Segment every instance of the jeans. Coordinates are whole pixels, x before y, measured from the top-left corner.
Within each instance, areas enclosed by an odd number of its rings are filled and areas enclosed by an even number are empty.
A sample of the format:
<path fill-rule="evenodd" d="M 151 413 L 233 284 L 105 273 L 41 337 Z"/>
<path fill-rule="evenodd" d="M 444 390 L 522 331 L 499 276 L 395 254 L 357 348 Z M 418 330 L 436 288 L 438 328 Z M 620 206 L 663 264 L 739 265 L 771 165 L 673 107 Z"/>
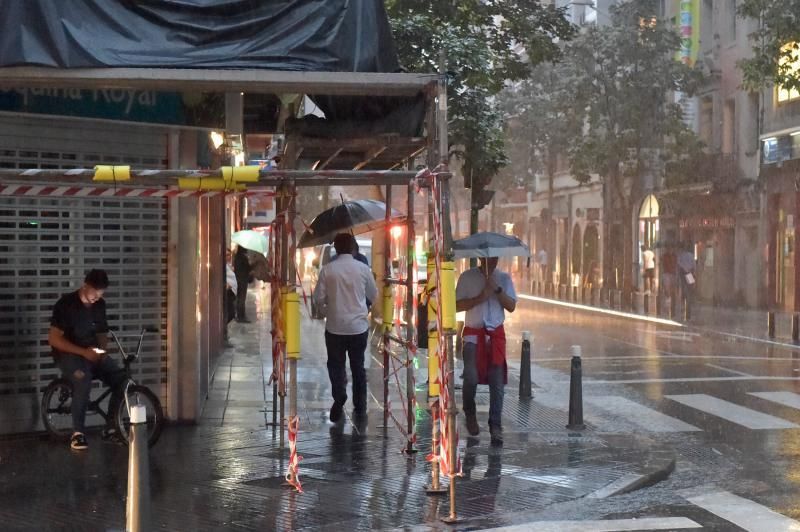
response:
<path fill-rule="evenodd" d="M 464 373 L 464 378 L 462 394 L 463 398 L 463 409 L 466 415 L 476 415 L 475 397 L 478 381 L 478 375 L 476 363 L 477 353 L 477 345 L 473 343 L 465 343 L 463 347 Z M 502 365 L 492 365 L 489 369 L 490 408 L 489 415 L 489 426 L 502 427 L 502 414 L 504 394 L 504 382 L 505 370 Z"/>
<path fill-rule="evenodd" d="M 328 357 L 327 363 L 328 373 L 332 388 L 332 396 L 335 403 L 341 406 L 347 401 L 346 385 L 347 387 L 346 362 L 346 357 L 349 357 L 351 373 L 353 378 L 352 389 L 354 410 L 358 413 L 365 413 L 367 405 L 367 381 L 364 360 L 368 339 L 368 331 L 354 335 L 338 335 L 326 331 L 325 338 Z"/>
<path fill-rule="evenodd" d="M 690 285 L 686 280 L 686 273 L 682 271 L 679 275 L 681 295 L 685 305 L 685 313 L 687 318 L 690 318 L 691 314 L 691 307 L 693 302 L 694 290 L 696 282 Z M 692 276 L 696 276 L 694 272 L 691 272 Z"/>
<path fill-rule="evenodd" d="M 102 357 L 97 363 L 92 363 L 85 358 L 71 354 L 58 354 L 56 358 L 56 362 L 64 377 L 72 383 L 72 405 L 73 431 L 78 432 L 84 432 L 86 413 L 90 397 L 92 382 L 93 378 L 100 378 L 105 385 L 114 389 L 118 388 L 126 379 L 126 373 L 113 358 L 106 356 Z"/>

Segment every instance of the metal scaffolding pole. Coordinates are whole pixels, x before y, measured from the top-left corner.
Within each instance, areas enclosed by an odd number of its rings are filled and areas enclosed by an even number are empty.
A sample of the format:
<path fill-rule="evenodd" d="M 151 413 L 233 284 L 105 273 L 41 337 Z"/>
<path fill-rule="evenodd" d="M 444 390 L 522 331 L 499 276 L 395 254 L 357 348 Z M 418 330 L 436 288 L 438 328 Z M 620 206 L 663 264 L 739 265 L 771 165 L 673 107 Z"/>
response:
<path fill-rule="evenodd" d="M 414 343 L 415 327 L 414 321 L 415 289 L 413 270 L 415 266 L 415 237 L 414 204 L 415 194 L 414 183 L 409 183 L 408 188 L 407 223 L 407 258 L 406 287 L 407 291 L 406 304 L 406 357 L 407 371 L 406 382 L 408 407 L 407 412 L 407 420 L 408 440 L 406 453 L 415 453 L 413 437 L 415 433 L 415 416 L 414 407 L 416 390 L 414 383 L 414 366 L 412 360 L 412 347 Z"/>
<path fill-rule="evenodd" d="M 447 121 L 447 91 L 445 74 L 446 68 L 446 57 L 442 50 L 439 61 L 439 79 L 437 85 L 437 132 L 439 144 L 438 148 L 440 173 L 434 176 L 434 180 L 438 181 L 436 188 L 440 191 L 441 196 L 440 201 L 444 259 L 451 262 L 453 258 L 453 248 L 452 230 L 450 220 L 450 197 L 448 164 L 449 160 L 449 151 Z M 440 340 L 446 342 L 445 349 L 447 360 L 447 382 L 449 401 L 447 415 L 448 435 L 450 439 L 448 447 L 450 468 L 450 514 L 443 520 L 452 524 L 458 520 L 456 509 L 456 475 L 455 471 L 458 467 L 458 457 L 456 423 L 456 417 L 458 412 L 455 401 L 454 347 L 453 342 L 456 331 L 451 329 L 447 330 L 443 329 L 443 336 Z M 439 319 L 442 319 L 442 307 L 440 298 Z"/>
<path fill-rule="evenodd" d="M 296 250 L 296 236 L 295 232 L 294 221 L 296 214 L 296 188 L 293 182 L 288 189 L 290 195 L 288 199 L 288 233 L 287 237 L 289 245 L 287 254 L 290 259 L 286 262 L 287 278 L 287 283 L 285 284 L 287 292 L 287 298 L 289 292 L 293 292 L 296 278 L 296 264 L 295 260 Z M 286 359 L 288 358 L 289 378 L 289 424 L 293 423 L 295 416 L 297 416 L 297 356 L 287 357 L 287 353 L 288 349 L 284 349 L 282 356 Z M 291 318 L 290 316 L 284 316 L 284 335 L 288 346 L 289 337 L 287 324 Z M 283 401 L 281 401 L 281 413 L 283 417 Z"/>
<path fill-rule="evenodd" d="M 280 186 L 279 191 L 281 202 L 281 209 L 280 213 L 281 219 L 280 227 L 281 225 L 280 240 L 281 244 L 280 255 L 280 271 L 281 281 L 280 285 L 282 290 L 288 287 L 290 263 L 289 250 L 289 235 L 287 230 L 291 221 L 289 217 L 289 211 L 292 200 L 289 196 L 289 188 L 285 183 Z M 285 443 L 285 438 L 284 429 L 286 420 L 285 411 L 286 387 L 285 389 L 286 375 L 286 352 L 285 345 L 286 339 L 285 330 L 286 316 L 284 316 L 283 323 L 284 331 L 283 329 L 284 347 L 280 355 L 282 359 L 281 368 L 284 373 L 279 381 L 280 387 L 278 392 L 280 408 L 280 447 L 283 448 Z"/>
<path fill-rule="evenodd" d="M 303 180 L 311 178 L 330 179 L 360 179 L 369 178 L 384 179 L 393 184 L 401 184 L 416 176 L 416 171 L 400 170 L 298 170 L 268 169 L 263 168 L 258 171 L 259 182 L 263 179 L 270 179 L 278 181 Z M 145 179 L 175 179 L 184 177 L 223 178 L 230 175 L 230 168 L 233 168 L 233 176 L 252 167 L 231 167 L 212 169 L 169 169 L 129 168 L 125 171 L 129 174 L 131 180 L 138 178 Z M 21 178 L 26 179 L 39 177 L 44 178 L 58 177 L 62 181 L 80 181 L 84 178 L 96 176 L 97 168 L 90 168 L 54 169 L 51 168 L 43 169 L 36 168 L 22 169 L 4 168 L 0 169 L 0 179 Z M 107 165 L 120 171 L 123 165 Z M 123 184 L 122 177 L 118 183 Z"/>
<path fill-rule="evenodd" d="M 389 410 L 389 376 L 390 354 L 390 329 L 387 323 L 387 316 L 382 316 L 383 325 L 383 424 L 384 428 L 388 428 Z M 391 228 L 389 222 L 392 216 L 392 185 L 386 185 L 386 191 L 385 196 L 386 204 L 384 252 L 384 292 L 389 287 L 388 280 L 392 277 L 391 250 Z M 386 313 L 386 306 L 384 305 L 381 310 Z"/>

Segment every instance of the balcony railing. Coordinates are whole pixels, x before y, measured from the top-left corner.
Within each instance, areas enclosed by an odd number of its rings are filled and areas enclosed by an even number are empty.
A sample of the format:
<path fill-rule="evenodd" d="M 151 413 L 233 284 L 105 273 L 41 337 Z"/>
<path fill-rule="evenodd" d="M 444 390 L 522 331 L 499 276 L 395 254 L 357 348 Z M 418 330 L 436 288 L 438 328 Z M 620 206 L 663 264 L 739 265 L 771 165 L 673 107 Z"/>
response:
<path fill-rule="evenodd" d="M 735 183 L 743 176 L 736 157 L 732 154 L 712 153 L 701 155 L 666 164 L 666 183 L 667 187 L 704 183 L 712 183 L 717 186 Z"/>

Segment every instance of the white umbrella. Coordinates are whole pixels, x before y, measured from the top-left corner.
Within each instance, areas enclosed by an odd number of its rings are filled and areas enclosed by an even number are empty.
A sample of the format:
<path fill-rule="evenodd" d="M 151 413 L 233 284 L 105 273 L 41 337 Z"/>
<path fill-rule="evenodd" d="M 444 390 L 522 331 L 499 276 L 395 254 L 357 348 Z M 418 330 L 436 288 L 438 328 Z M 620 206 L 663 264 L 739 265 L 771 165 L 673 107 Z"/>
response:
<path fill-rule="evenodd" d="M 453 242 L 454 255 L 456 259 L 469 258 L 506 257 L 517 256 L 530 257 L 530 249 L 519 238 L 491 232 L 481 232 Z"/>
<path fill-rule="evenodd" d="M 243 230 L 232 234 L 231 241 L 234 243 L 246 249 L 265 255 L 268 249 L 268 242 L 267 237 L 260 232 L 252 230 Z"/>

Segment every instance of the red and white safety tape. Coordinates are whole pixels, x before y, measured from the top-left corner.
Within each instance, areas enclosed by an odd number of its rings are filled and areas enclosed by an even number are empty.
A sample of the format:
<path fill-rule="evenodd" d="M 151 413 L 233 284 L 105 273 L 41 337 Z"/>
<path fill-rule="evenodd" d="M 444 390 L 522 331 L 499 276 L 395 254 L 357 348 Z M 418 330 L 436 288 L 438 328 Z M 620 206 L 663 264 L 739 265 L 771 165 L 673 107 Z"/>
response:
<path fill-rule="evenodd" d="M 235 192 L 186 190 L 158 188 L 99 187 L 72 186 L 36 185 L 9 184 L 11 185 L 0 185 L 0 196 L 47 196 L 70 197 L 132 197 L 155 198 L 194 197 L 211 197 L 228 194 L 234 194 L 246 196 L 263 196 L 271 197 L 276 195 L 274 191 L 239 191 Z"/>
<path fill-rule="evenodd" d="M 288 420 L 288 437 L 290 453 L 288 471 L 285 477 L 286 481 L 296 489 L 299 493 L 303 492 L 301 483 L 299 477 L 298 464 L 304 458 L 297 453 L 297 437 L 299 430 L 299 416 L 296 415 Z"/>

